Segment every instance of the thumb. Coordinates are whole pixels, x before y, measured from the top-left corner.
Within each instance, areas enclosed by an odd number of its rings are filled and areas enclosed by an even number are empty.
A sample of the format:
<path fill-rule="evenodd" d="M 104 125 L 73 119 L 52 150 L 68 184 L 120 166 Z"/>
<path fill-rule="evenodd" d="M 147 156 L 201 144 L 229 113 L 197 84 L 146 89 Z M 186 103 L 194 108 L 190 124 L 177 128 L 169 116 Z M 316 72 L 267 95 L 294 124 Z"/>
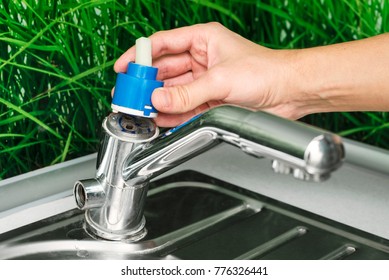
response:
<path fill-rule="evenodd" d="M 152 103 L 158 111 L 171 114 L 179 114 L 188 112 L 207 102 L 212 101 L 220 100 L 222 95 L 222 88 L 210 82 L 206 75 L 188 84 L 169 87 L 159 88 L 155 89 L 152 95 Z"/>

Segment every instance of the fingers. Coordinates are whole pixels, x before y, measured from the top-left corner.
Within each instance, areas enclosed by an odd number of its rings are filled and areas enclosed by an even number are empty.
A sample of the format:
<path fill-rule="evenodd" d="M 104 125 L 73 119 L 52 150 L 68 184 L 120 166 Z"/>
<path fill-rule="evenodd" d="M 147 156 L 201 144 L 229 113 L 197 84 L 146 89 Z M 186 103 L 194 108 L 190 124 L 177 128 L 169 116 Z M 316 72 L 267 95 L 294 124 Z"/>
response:
<path fill-rule="evenodd" d="M 194 77 L 192 72 L 187 72 L 179 76 L 167 79 L 164 80 L 164 87 L 170 87 L 182 85 L 193 82 L 194 81 Z"/>
<path fill-rule="evenodd" d="M 229 89 L 224 75 L 218 71 L 212 71 L 215 60 L 214 56 L 209 56 L 209 52 L 208 44 L 211 39 L 217 41 L 217 34 L 220 33 L 220 25 L 216 24 L 202 24 L 192 26 L 184 27 L 167 31 L 161 31 L 154 34 L 149 37 L 152 43 L 152 54 L 154 61 L 153 65 L 159 69 L 157 79 L 165 81 L 165 87 L 157 89 L 152 93 L 152 102 L 155 107 L 160 113 L 157 119 L 158 125 L 165 126 L 174 126 L 192 117 L 201 110 L 206 110 L 210 105 L 214 106 L 223 103 L 223 99 L 229 94 Z M 125 72 L 129 62 L 135 60 L 135 46 L 133 46 L 122 55 L 115 63 L 114 68 L 116 72 Z M 213 48 L 213 54 L 219 53 Z"/>
<path fill-rule="evenodd" d="M 213 74 L 212 71 L 208 71 L 206 75 L 204 75 L 190 83 L 169 87 L 159 88 L 154 91 L 152 95 L 152 103 L 158 111 L 175 114 L 184 113 L 192 110 L 201 105 L 210 101 L 222 101 L 228 94 L 228 88 L 225 87 L 225 81 L 219 82 L 223 77 L 222 73 L 217 73 Z"/>
<path fill-rule="evenodd" d="M 156 59 L 153 62 L 153 66 L 158 68 L 158 72 L 157 79 L 159 80 L 163 80 L 179 76 L 187 72 L 192 70 L 192 58 L 188 51 L 180 54 L 174 55 L 166 55 Z"/>
<path fill-rule="evenodd" d="M 179 125 L 189 120 L 195 116 L 204 112 L 214 107 L 222 105 L 224 103 L 218 102 L 210 102 L 203 104 L 193 110 L 190 111 L 182 114 L 167 114 L 159 112 L 158 117 L 154 119 L 157 125 L 161 127 L 174 127 Z"/>
<path fill-rule="evenodd" d="M 193 117 L 195 116 L 195 115 L 194 111 L 193 111 L 182 114 L 172 115 L 170 114 L 158 113 L 158 117 L 154 119 L 157 126 L 162 127 L 174 127 L 187 121 Z"/>
<path fill-rule="evenodd" d="M 135 46 L 133 46 L 121 55 L 115 63 L 114 66 L 114 71 L 118 73 L 121 72 L 126 72 L 127 68 L 129 62 L 134 61 L 135 61 Z"/>
<path fill-rule="evenodd" d="M 201 24 L 197 25 L 189 26 L 166 31 L 160 31 L 150 36 L 152 44 L 152 57 L 155 59 L 168 54 L 179 54 L 184 53 L 196 48 L 196 52 L 206 52 L 207 38 L 207 33 L 203 29 Z M 128 63 L 135 60 L 135 46 L 133 46 L 120 56 L 113 67 L 116 72 L 125 72 L 127 68 Z"/>
<path fill-rule="evenodd" d="M 196 46 L 203 43 L 206 43 L 206 34 L 203 30 L 200 23 L 199 25 L 188 26 L 166 31 L 162 31 L 155 33 L 149 37 L 153 43 L 152 50 L 153 57 L 158 57 L 162 56 L 166 54 L 177 54 L 192 50 L 192 46 Z"/>

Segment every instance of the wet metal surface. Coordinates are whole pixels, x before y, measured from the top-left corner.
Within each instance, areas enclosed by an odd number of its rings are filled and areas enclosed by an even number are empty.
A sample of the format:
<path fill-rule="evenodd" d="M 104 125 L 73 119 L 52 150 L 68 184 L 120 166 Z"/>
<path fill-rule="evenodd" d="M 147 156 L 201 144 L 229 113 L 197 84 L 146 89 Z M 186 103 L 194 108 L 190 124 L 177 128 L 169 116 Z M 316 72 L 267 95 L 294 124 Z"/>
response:
<path fill-rule="evenodd" d="M 0 234 L 0 258 L 5 259 L 389 259 L 389 241 L 260 195 L 193 171 L 184 171 L 159 180 L 153 183 L 150 189 L 145 210 L 146 224 L 148 235 L 141 241 L 130 243 L 107 241 L 92 237 L 84 228 L 84 214 L 69 203 L 69 210 L 55 216 Z"/>

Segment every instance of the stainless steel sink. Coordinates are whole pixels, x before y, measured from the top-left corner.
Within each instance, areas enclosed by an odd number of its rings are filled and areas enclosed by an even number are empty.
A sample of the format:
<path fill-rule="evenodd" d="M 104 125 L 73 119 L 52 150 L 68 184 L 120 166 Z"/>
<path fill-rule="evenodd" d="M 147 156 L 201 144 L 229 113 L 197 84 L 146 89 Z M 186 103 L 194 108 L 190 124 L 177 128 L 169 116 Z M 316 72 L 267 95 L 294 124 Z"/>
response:
<path fill-rule="evenodd" d="M 14 226 L 0 234 L 0 259 L 7 259 L 389 259 L 389 241 L 384 238 L 341 223 L 232 184 L 208 175 L 191 170 L 174 172 L 151 183 L 145 208 L 146 226 L 148 233 L 144 240 L 133 243 L 127 243 L 101 240 L 88 233 L 84 226 L 84 214 L 76 208 L 70 193 L 65 192 L 54 200 L 38 204 L 28 209 L 29 221 L 20 226 Z M 56 214 L 41 218 L 43 212 Z M 62 207 L 60 212 L 57 207 Z"/>

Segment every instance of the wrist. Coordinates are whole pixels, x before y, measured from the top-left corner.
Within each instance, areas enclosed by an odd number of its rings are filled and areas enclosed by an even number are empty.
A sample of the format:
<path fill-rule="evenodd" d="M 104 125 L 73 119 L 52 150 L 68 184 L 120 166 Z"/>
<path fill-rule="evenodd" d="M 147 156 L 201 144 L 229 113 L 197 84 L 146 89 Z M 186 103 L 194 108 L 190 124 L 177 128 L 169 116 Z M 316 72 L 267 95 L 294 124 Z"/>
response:
<path fill-rule="evenodd" d="M 329 84 L 322 82 L 315 68 L 315 60 L 304 50 L 272 50 L 276 53 L 273 57 L 273 63 L 276 67 L 273 68 L 272 75 L 274 78 L 271 83 L 271 92 L 272 100 L 268 103 L 272 106 L 264 109 L 279 115 L 291 119 L 297 119 L 309 114 L 317 112 L 322 112 L 327 111 L 331 106 L 331 100 L 325 96 L 330 90 Z"/>
<path fill-rule="evenodd" d="M 383 35 L 372 38 L 366 39 L 320 47 L 297 50 L 292 51 L 290 57 L 290 92 L 297 111 L 303 116 L 311 113 L 343 111 L 386 111 L 389 107 L 389 100 L 386 95 L 389 90 L 387 64 L 389 57 L 387 50 L 388 36 Z"/>
<path fill-rule="evenodd" d="M 344 77 L 338 75 L 338 69 L 334 70 L 334 63 L 326 53 L 316 48 L 310 49 L 292 50 L 290 55 L 288 75 L 288 79 L 290 102 L 294 106 L 295 114 L 298 118 L 313 113 L 337 111 L 341 110 L 348 105 L 348 98 L 347 93 L 352 91 L 353 84 L 348 85 Z"/>

